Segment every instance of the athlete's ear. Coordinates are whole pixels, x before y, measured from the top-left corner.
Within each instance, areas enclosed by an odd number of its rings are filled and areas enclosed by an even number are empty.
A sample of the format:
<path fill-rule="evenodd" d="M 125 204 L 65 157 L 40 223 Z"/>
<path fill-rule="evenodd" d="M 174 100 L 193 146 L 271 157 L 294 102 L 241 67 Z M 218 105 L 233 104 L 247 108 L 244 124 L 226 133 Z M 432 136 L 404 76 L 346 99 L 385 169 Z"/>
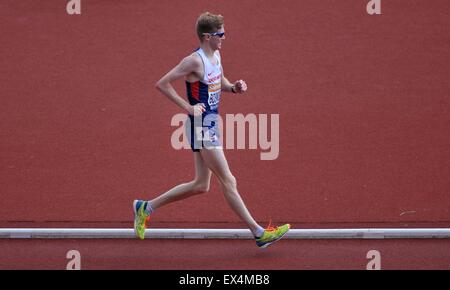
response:
<path fill-rule="evenodd" d="M 211 35 L 207 33 L 203 33 L 203 40 L 208 40 L 208 42 L 211 38 Z"/>

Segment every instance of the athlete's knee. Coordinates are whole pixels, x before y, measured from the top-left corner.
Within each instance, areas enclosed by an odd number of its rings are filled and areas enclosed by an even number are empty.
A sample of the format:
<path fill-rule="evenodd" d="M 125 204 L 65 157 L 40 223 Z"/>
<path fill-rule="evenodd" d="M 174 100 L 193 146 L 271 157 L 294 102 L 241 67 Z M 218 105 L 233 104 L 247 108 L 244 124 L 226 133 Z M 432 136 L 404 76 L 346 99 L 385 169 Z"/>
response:
<path fill-rule="evenodd" d="M 235 177 L 231 174 L 228 175 L 221 179 L 222 186 L 223 186 L 229 190 L 234 191 L 237 189 L 237 181 Z"/>
<path fill-rule="evenodd" d="M 195 194 L 201 194 L 209 192 L 210 186 L 209 182 L 202 182 L 194 181 L 192 184 L 192 193 Z"/>

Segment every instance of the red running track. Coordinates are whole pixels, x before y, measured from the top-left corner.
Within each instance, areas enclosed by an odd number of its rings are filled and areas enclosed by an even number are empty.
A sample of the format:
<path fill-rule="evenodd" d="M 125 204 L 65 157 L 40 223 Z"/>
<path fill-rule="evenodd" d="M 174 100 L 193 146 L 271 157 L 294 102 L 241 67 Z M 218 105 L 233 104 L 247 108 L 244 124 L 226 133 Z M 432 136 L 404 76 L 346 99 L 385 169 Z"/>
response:
<path fill-rule="evenodd" d="M 450 5 L 448 1 L 393 0 L 383 1 L 382 16 L 366 15 L 364 0 L 254 1 L 157 1 L 109 2 L 97 0 L 83 1 L 82 15 L 70 16 L 65 13 L 65 1 L 4 0 L 0 4 L 0 26 L 3 32 L 0 50 L 0 111 L 0 179 L 2 200 L 0 227 L 90 224 L 94 226 L 131 224 L 130 203 L 136 197 L 149 198 L 193 177 L 192 153 L 188 150 L 176 151 L 170 147 L 171 117 L 180 111 L 152 88 L 155 81 L 198 45 L 192 26 L 199 13 L 208 10 L 225 15 L 227 35 L 222 52 L 225 74 L 231 79 L 244 78 L 250 89 L 245 96 L 223 96 L 221 113 L 280 114 L 280 155 L 276 161 L 260 161 L 260 150 L 226 150 L 230 165 L 238 179 L 239 189 L 252 213 L 258 221 L 290 222 L 296 227 L 318 227 L 332 223 L 352 226 L 358 224 L 411 226 L 419 223 L 429 226 L 449 226 L 450 153 L 449 76 L 450 44 L 449 33 Z M 238 222 L 214 182 L 211 193 L 160 209 L 154 218 L 154 225 L 197 223 L 226 224 Z M 48 244 L 42 241 L 1 241 L 2 246 L 28 243 L 34 247 Z M 83 241 L 87 248 L 102 247 L 103 241 Z M 182 81 L 176 88 L 184 92 Z M 338 247 L 342 242 L 330 242 Z M 183 11 L 182 17 L 174 11 Z"/>
<path fill-rule="evenodd" d="M 220 270 L 228 269 L 245 270 L 293 270 L 332 269 L 365 270 L 369 261 L 366 254 L 371 250 L 377 250 L 380 254 L 381 269 L 412 269 L 416 270 L 433 269 L 450 269 L 450 240 L 372 240 L 286 240 L 263 250 L 256 247 L 252 241 L 226 240 L 213 241 L 209 240 L 155 240 L 149 241 L 123 240 L 4 240 L 0 242 L 0 269 L 50 269 L 65 270 L 69 259 L 65 258 L 68 251 L 75 250 L 80 251 L 81 261 L 81 269 L 135 269 L 158 270 L 166 269 L 185 270 L 205 270 L 209 269 Z"/>

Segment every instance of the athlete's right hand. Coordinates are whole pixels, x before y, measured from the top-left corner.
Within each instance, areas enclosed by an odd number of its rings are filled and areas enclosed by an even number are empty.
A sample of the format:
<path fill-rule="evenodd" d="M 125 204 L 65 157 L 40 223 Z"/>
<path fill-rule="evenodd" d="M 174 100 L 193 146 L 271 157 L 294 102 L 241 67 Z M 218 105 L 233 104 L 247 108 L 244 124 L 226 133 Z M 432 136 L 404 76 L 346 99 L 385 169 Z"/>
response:
<path fill-rule="evenodd" d="M 195 117 L 196 116 L 201 116 L 204 111 L 205 113 L 205 105 L 202 103 L 200 103 L 193 106 L 190 106 L 189 110 L 189 114 Z"/>

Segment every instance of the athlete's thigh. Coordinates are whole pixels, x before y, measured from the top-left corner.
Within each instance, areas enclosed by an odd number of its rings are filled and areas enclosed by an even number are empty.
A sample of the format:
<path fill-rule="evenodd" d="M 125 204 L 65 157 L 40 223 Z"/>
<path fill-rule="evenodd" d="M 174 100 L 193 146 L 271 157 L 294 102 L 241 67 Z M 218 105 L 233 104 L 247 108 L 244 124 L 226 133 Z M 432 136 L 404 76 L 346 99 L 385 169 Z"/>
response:
<path fill-rule="evenodd" d="M 200 153 L 201 152 L 194 152 L 195 166 L 195 175 L 196 173 L 195 179 L 200 182 L 204 182 L 209 184 L 212 173 L 208 166 L 207 166 Z"/>
<path fill-rule="evenodd" d="M 228 163 L 224 154 L 223 149 L 216 148 L 210 149 L 204 148 L 199 151 L 205 163 L 214 174 L 222 181 L 223 181 L 232 176 Z"/>

